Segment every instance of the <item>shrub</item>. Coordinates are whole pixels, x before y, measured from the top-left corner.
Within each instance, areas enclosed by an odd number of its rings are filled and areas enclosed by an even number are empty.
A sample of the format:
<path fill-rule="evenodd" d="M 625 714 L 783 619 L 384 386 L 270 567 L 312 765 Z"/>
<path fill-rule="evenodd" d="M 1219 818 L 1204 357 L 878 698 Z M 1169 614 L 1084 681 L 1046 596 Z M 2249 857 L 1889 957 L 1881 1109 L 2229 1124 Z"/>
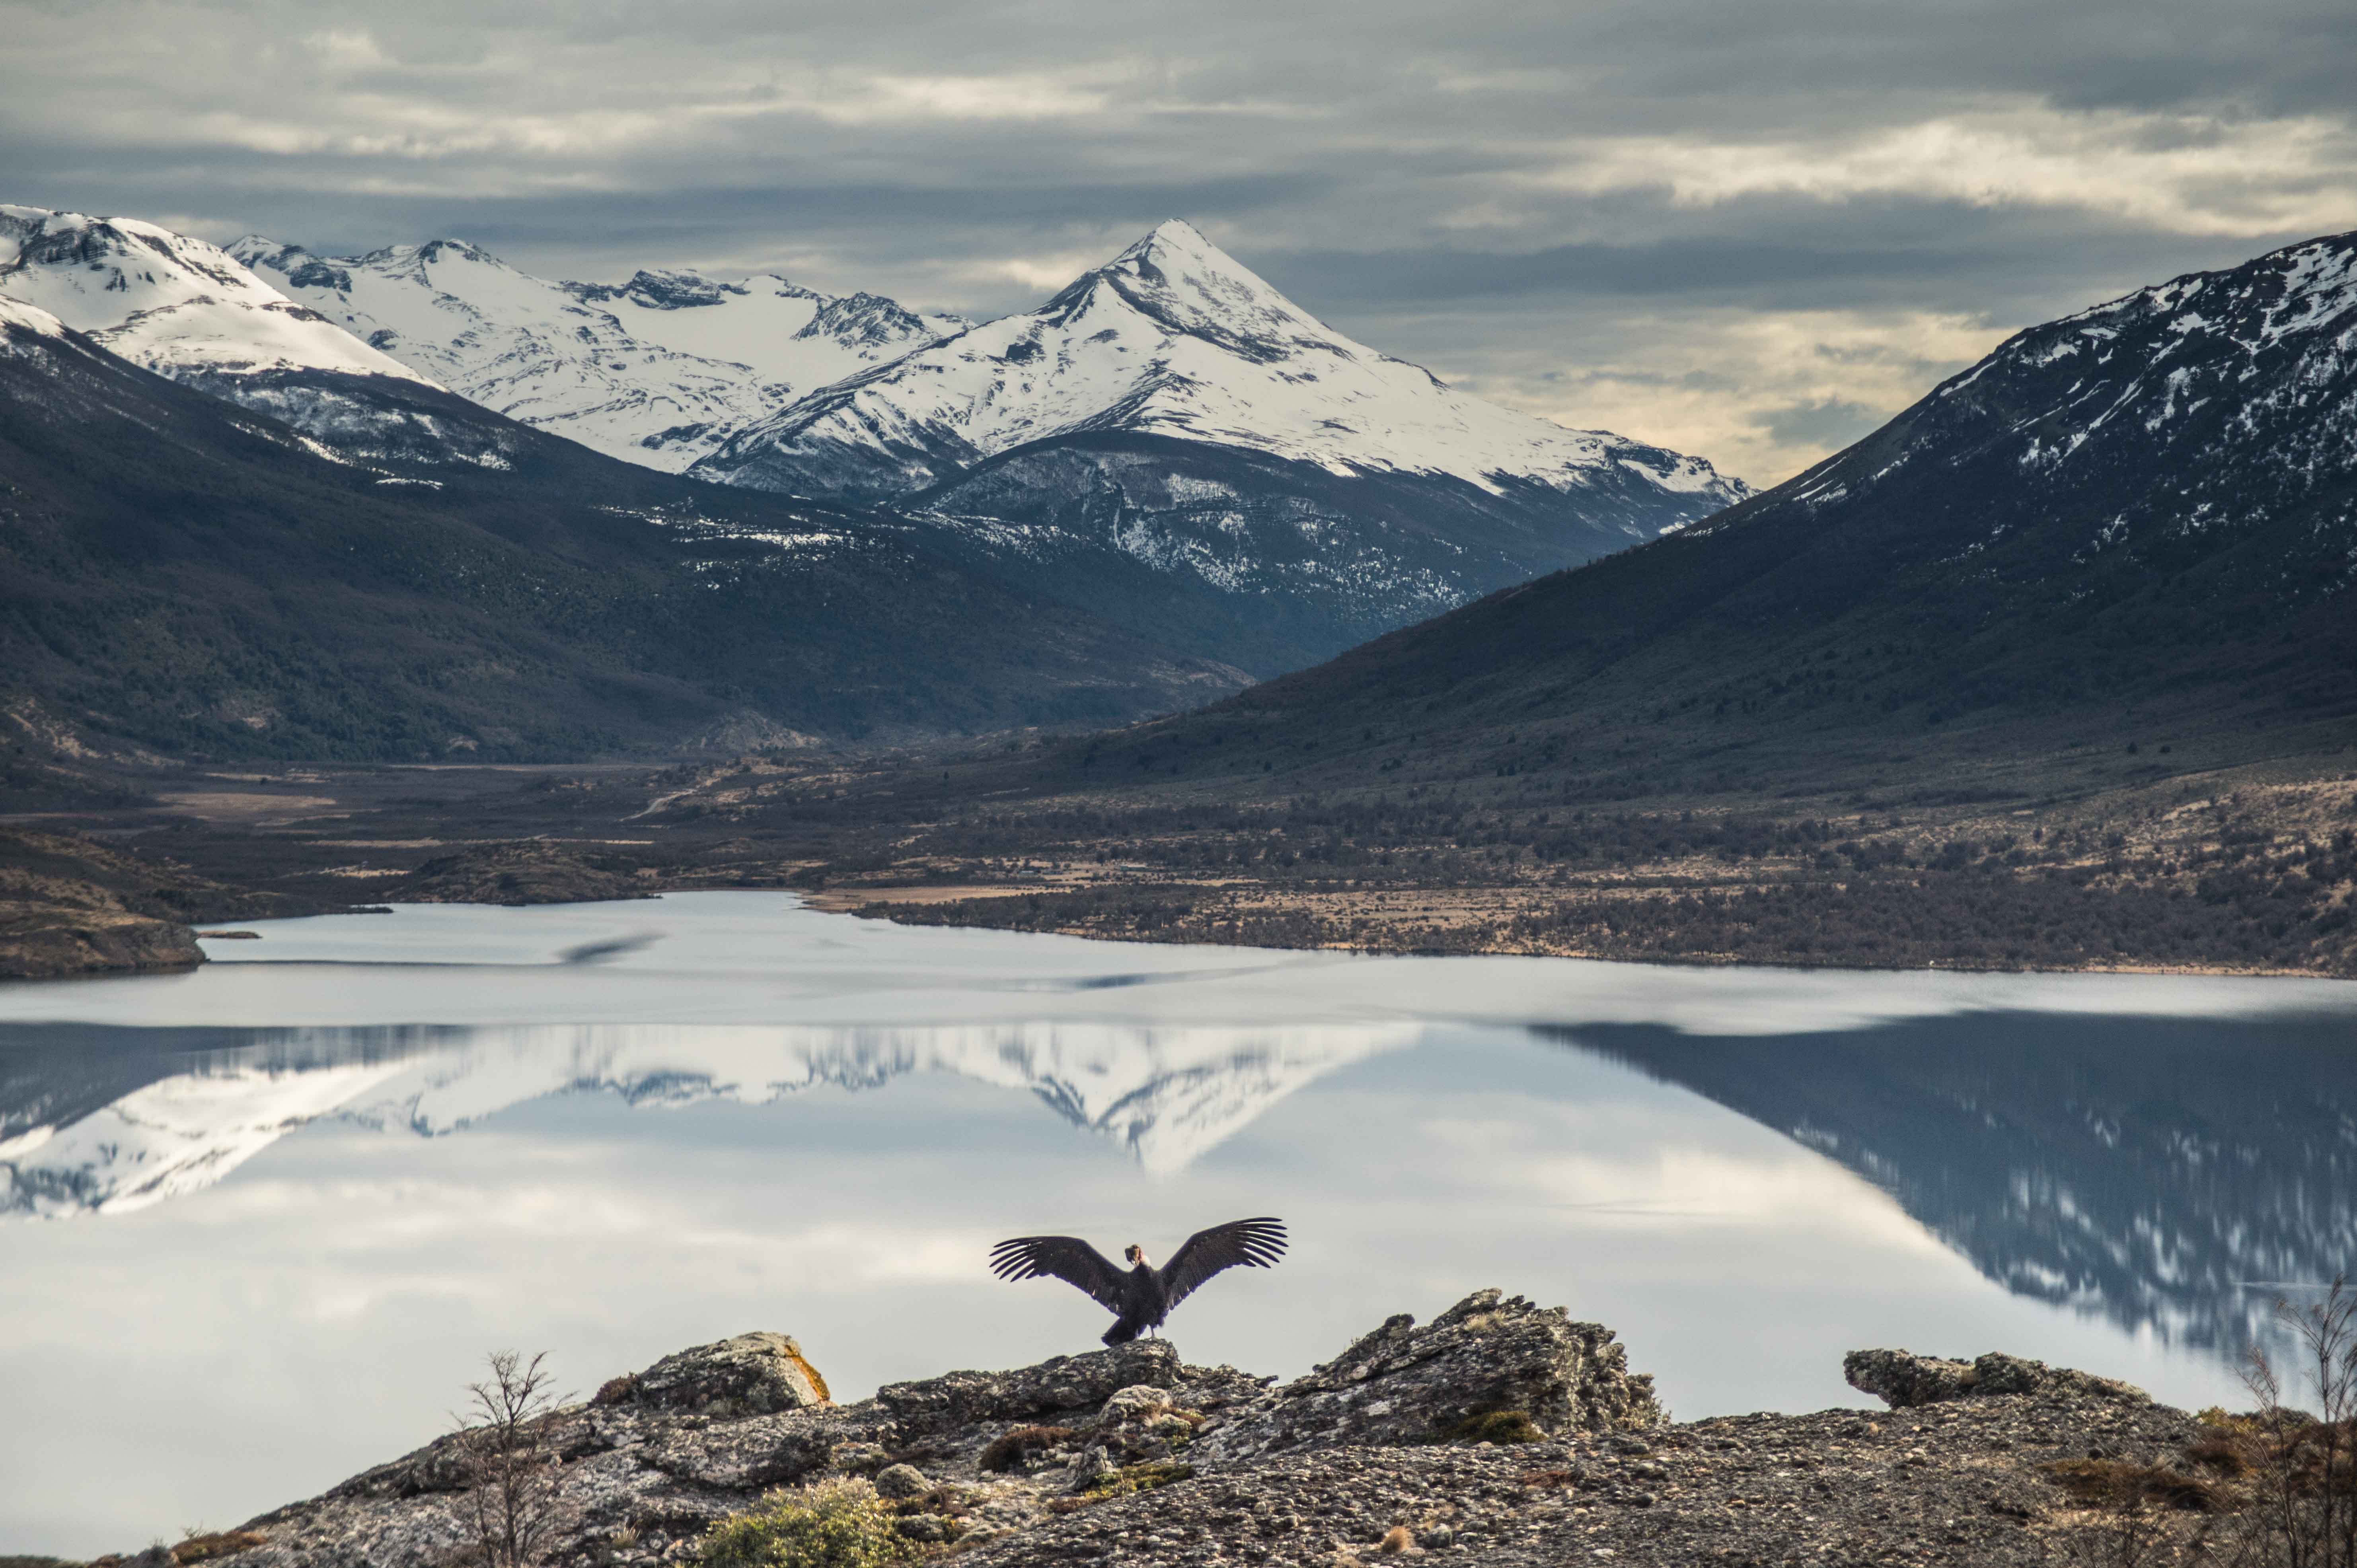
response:
<path fill-rule="evenodd" d="M 920 1549 L 898 1530 L 894 1512 L 864 1478 L 839 1478 L 768 1493 L 757 1509 L 714 1525 L 700 1543 L 698 1560 L 708 1568 L 883 1568 L 913 1561 Z"/>
<path fill-rule="evenodd" d="M 1494 1410 L 1474 1412 L 1431 1434 L 1424 1442 L 1433 1444 L 1493 1443 L 1501 1445 L 1543 1442 L 1546 1436 L 1526 1412 L 1516 1410 Z"/>
<path fill-rule="evenodd" d="M 266 1544 L 266 1537 L 250 1529 L 221 1532 L 191 1530 L 181 1542 L 170 1549 L 172 1563 L 184 1568 L 188 1565 L 221 1560 Z"/>

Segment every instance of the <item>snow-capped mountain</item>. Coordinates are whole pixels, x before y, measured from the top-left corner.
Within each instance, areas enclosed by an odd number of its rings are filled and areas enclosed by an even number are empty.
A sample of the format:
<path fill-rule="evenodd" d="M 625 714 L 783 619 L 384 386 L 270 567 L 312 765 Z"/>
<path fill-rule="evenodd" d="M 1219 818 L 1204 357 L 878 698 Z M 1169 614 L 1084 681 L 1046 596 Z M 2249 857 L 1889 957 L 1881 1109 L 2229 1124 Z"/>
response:
<path fill-rule="evenodd" d="M 2084 568 L 2108 554 L 2169 553 L 2187 537 L 2250 532 L 2326 499 L 2357 474 L 2357 231 L 2293 244 L 2231 269 L 2184 275 L 2019 333 L 1876 433 L 1712 526 L 1739 527 L 1777 507 L 1801 507 L 1816 513 L 1946 498 L 1941 508 L 1979 517 L 1985 552 L 2025 526 L 2069 527 L 2064 559 Z"/>
<path fill-rule="evenodd" d="M 1634 484 L 1657 494 L 1680 521 L 1739 500 L 1749 490 L 1704 462 L 1600 432 L 1574 431 L 1457 392 L 1421 368 L 1374 351 L 1325 327 L 1183 221 L 1170 220 L 1031 312 L 1005 317 L 812 395 L 729 438 L 696 472 L 732 483 L 883 500 L 931 487 L 985 457 L 1058 436 L 1115 431 L 1182 438 L 1313 464 L 1334 475 L 1401 474 L 1454 478 L 1494 492 L 1509 482 L 1536 482 L 1566 493 Z"/>
<path fill-rule="evenodd" d="M 959 317 L 920 317 L 873 295 L 830 297 L 772 275 L 726 283 L 687 272 L 640 272 L 624 285 L 566 283 L 532 276 L 474 245 L 447 239 L 332 259 L 253 235 L 232 245 L 232 253 L 271 282 L 378 349 L 491 410 L 625 459 L 675 472 L 706 453 L 728 432 L 761 419 L 802 393 L 889 360 L 967 325 Z"/>
<path fill-rule="evenodd" d="M 0 204 L 0 294 L 40 308 L 135 363 L 180 381 L 209 380 L 276 371 L 316 371 L 434 385 L 427 377 L 358 340 L 344 329 L 269 285 L 218 246 L 137 220 Z"/>
<path fill-rule="evenodd" d="M 0 1213 L 56 1217 L 89 1212 L 125 1213 L 210 1186 L 286 1134 L 328 1115 L 396 1133 L 433 1137 L 458 1131 L 507 1107 L 557 1091 L 602 1089 L 642 1107 L 674 1107 L 718 1098 L 758 1105 L 819 1085 L 875 1088 L 912 1072 L 946 1072 L 1033 1095 L 1075 1126 L 1117 1142 L 1152 1172 L 1179 1171 L 1293 1091 L 1350 1062 L 1414 1043 L 1423 1031 L 1414 1024 L 1248 1028 L 1025 1023 L 926 1027 L 654 1028 L 621 1026 L 544 1026 L 493 1030 L 326 1029 L 277 1031 L 267 1044 L 199 1060 L 156 1056 L 153 1078 L 95 1105 L 27 1083 L 11 1085 L 23 1105 L 0 1105 Z"/>
<path fill-rule="evenodd" d="M 1328 328 L 1182 222 L 1168 222 L 1031 312 L 991 322 L 821 391 L 728 437 L 690 476 L 834 500 L 890 501 L 983 564 L 1265 676 L 1297 668 L 1492 591 L 1651 539 L 1742 499 L 1749 490 L 1702 461 L 1600 432 L 1574 431 L 1485 403 Z"/>

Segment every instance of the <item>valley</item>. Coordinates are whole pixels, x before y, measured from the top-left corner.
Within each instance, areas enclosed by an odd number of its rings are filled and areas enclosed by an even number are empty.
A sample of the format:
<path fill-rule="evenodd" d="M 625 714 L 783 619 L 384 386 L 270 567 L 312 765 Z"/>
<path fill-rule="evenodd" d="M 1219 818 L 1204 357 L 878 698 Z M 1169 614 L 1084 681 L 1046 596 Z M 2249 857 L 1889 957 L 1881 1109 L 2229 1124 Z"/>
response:
<path fill-rule="evenodd" d="M 1316 394 L 1381 406 L 1397 384 L 1480 424 L 1431 379 L 1324 331 L 1183 225 L 1167 225 L 1041 308 L 919 349 L 730 443 L 723 485 L 616 463 L 412 381 L 371 391 L 425 431 L 468 432 L 489 461 L 409 447 L 308 451 L 33 322 L 16 356 L 97 407 L 154 406 L 217 465 L 268 451 L 278 517 L 317 509 L 305 496 L 427 487 L 448 566 L 388 556 L 350 605 L 436 595 L 437 638 L 479 639 L 396 708 L 323 625 L 290 623 L 310 692 L 252 677 L 253 653 L 221 660 L 202 716 L 188 713 L 188 653 L 220 636 L 183 620 L 156 708 L 125 706 L 162 666 L 108 665 L 176 622 L 156 613 L 57 665 L 81 679 L 17 698 L 7 767 L 19 822 L 151 840 L 207 875 L 282 899 L 594 897 L 698 887 L 780 886 L 880 918 L 1148 940 L 1402 952 L 1520 952 L 1677 961 L 2350 974 L 2357 961 L 2357 630 L 2347 590 L 2357 569 L 2357 236 L 2329 237 L 2147 289 L 2021 334 L 1834 459 L 1695 522 L 1657 510 L 1668 492 L 1710 503 L 1741 495 L 1682 459 L 1558 429 L 1556 481 L 1597 502 L 1628 546 L 1532 580 L 1549 524 L 1528 479 L 1472 468 L 1382 468 L 1348 457 L 1349 426 L 1295 424 L 1274 392 L 1226 405 L 1256 428 L 1210 429 L 1207 395 L 1308 355 L 1352 370 Z M 92 453 L 76 499 L 94 542 L 159 505 L 120 478 L 153 467 Z M 282 820 L 188 810 L 233 758 L 264 795 L 309 801 Z M 1089 366 L 1135 335 L 1153 369 L 1114 383 Z M 957 415 L 956 376 L 988 375 L 989 432 Z M 337 535 L 361 564 L 370 507 L 344 499 Z M 67 634 L 27 606 L 28 671 Z M 648 276 L 630 288 L 683 310 L 700 285 Z M 1112 424 L 1080 416 L 1117 382 L 1129 413 Z M 906 434 L 852 460 L 853 428 Z M 935 401 L 922 420 L 896 389 L 914 377 Z M 1513 585 L 1449 609 L 1479 580 Z M 436 789 L 397 787 L 430 759 Z"/>

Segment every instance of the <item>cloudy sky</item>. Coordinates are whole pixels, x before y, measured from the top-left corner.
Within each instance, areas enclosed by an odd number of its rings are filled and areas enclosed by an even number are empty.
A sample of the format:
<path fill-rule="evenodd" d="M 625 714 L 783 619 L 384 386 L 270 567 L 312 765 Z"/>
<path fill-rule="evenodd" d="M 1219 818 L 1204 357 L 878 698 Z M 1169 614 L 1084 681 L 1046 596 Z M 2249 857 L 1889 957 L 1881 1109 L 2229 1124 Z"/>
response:
<path fill-rule="evenodd" d="M 454 233 L 543 274 L 608 278 L 646 264 L 782 272 L 823 289 L 871 288 L 917 306 L 989 315 L 1027 306 L 1166 216 L 1183 216 L 1329 323 L 1506 403 L 1694 451 L 1766 483 L 1857 435 L 2016 328 L 2137 285 L 2357 222 L 2357 5 L 2336 0 L 1059 0 L 676 1 L 663 5 L 507 0 L 0 0 L 0 199 L 148 218 L 221 240 L 252 230 L 329 251 Z"/>

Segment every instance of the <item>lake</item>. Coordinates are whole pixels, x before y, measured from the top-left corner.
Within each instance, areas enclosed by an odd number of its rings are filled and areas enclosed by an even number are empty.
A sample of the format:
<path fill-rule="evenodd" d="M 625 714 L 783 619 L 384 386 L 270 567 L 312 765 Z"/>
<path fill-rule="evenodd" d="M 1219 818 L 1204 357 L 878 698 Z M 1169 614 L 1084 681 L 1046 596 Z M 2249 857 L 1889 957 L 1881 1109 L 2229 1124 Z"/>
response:
<path fill-rule="evenodd" d="M 1165 1257 L 1193 1229 L 1242 1215 L 1282 1215 L 1294 1246 L 1278 1269 L 1223 1274 L 1177 1312 L 1168 1332 L 1189 1359 L 1295 1375 L 1398 1310 L 1426 1317 L 1490 1283 L 1613 1326 L 1676 1416 L 1871 1403 L 1842 1382 L 1842 1352 L 1878 1345 L 1964 1356 L 1996 1348 L 2129 1379 L 2176 1404 L 2243 1403 L 2233 1368 L 2279 1294 L 2309 1292 L 2357 1248 L 2357 985 L 2307 981 L 1687 969 L 1546 960 L 1374 958 L 908 929 L 808 910 L 777 893 L 712 893 L 522 910 L 447 905 L 259 925 L 194 973 L 0 987 L 0 1553 L 126 1551 L 307 1495 L 444 1432 L 490 1349 L 546 1350 L 565 1389 L 583 1391 L 680 1348 L 759 1327 L 794 1333 L 841 1398 L 899 1379 L 1094 1349 L 1107 1315 L 1059 1282 L 996 1283 L 983 1255 L 1002 1236 L 1055 1230 Z"/>

